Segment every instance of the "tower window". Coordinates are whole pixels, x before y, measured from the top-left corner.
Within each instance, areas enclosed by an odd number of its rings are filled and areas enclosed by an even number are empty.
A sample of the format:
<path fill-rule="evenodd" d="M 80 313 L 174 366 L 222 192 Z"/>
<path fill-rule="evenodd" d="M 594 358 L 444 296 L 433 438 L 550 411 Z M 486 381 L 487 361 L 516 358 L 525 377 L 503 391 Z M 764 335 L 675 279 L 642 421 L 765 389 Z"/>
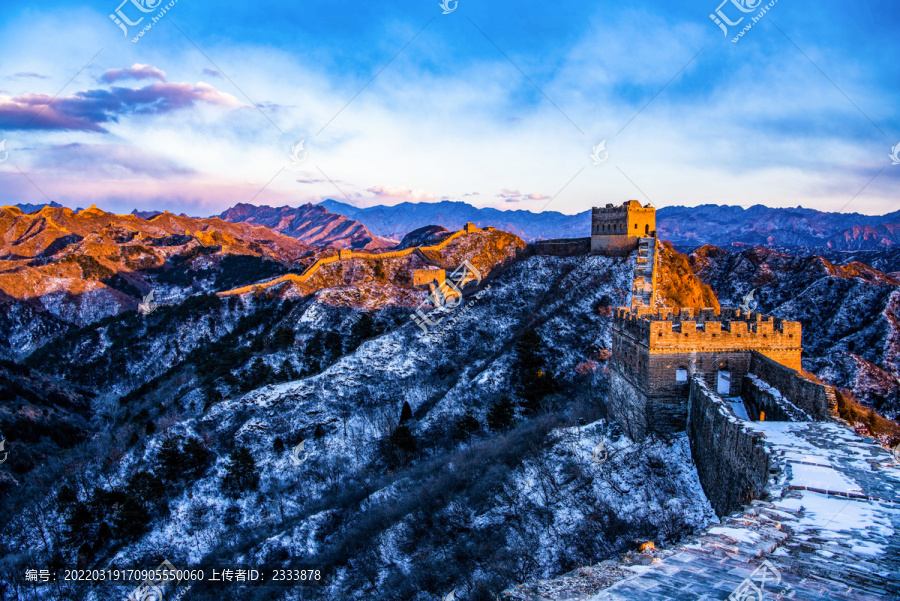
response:
<path fill-rule="evenodd" d="M 687 382 L 687 373 L 688 373 L 686 368 L 676 368 L 675 374 L 676 378 L 676 382 Z"/>

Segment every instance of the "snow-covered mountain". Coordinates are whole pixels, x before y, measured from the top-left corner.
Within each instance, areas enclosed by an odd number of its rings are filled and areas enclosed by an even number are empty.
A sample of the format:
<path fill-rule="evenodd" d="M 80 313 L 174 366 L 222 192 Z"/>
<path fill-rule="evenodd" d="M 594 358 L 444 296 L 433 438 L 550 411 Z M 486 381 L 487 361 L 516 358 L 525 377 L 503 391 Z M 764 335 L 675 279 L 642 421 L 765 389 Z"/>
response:
<path fill-rule="evenodd" d="M 684 435 L 636 446 L 602 420 L 613 306 L 628 303 L 635 258 L 522 256 L 496 268 L 457 305 L 424 311 L 436 325 L 426 334 L 409 319 L 415 307 L 385 302 L 370 312 L 336 301 L 331 288 L 297 298 L 288 291 L 228 298 L 201 294 L 143 317 L 131 311 L 65 334 L 27 358 L 35 375 L 70 382 L 93 393 L 85 439 L 36 469 L 13 461 L 20 443 L 9 440 L 10 461 L 0 469 L 15 479 L 15 494 L 4 501 L 9 519 L 0 527 L 1 573 L 55 557 L 72 565 L 157 564 L 165 558 L 176 565 L 246 562 L 277 564 L 291 560 L 321 567 L 328 585 L 295 589 L 299 599 L 433 599 L 455 589 L 460 598 L 482 599 L 525 580 L 558 574 L 634 547 L 635 540 L 675 541 L 716 519 L 697 481 Z M 448 261 L 477 260 L 486 247 L 467 243 L 463 236 L 444 249 Z M 231 596 L 243 599 L 279 599 L 280 589 L 233 588 Z M 91 599 L 118 599 L 131 591 L 113 586 L 94 589 Z M 213 599 L 220 592 L 197 590 L 194 599 Z M 500 233 L 477 234 L 489 241 Z"/>
<path fill-rule="evenodd" d="M 736 252 L 705 245 L 690 255 L 691 264 L 698 276 L 715 290 L 723 304 L 738 306 L 751 291 L 759 311 L 799 322 L 803 325 L 804 367 L 830 383 L 853 391 L 855 396 L 893 417 L 900 415 L 900 280 L 858 262 L 837 265 L 820 256 L 796 256 L 759 247 Z"/>

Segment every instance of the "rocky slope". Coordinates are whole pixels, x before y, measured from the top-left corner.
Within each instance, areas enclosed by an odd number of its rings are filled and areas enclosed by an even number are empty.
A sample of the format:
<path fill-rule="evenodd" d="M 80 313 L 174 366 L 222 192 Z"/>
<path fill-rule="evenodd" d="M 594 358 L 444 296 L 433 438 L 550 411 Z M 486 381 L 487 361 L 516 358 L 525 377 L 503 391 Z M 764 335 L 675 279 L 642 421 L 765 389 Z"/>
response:
<path fill-rule="evenodd" d="M 691 265 L 696 274 L 715 290 L 723 304 L 738 306 L 751 291 L 760 311 L 800 322 L 803 326 L 804 367 L 830 383 L 853 390 L 855 396 L 890 416 L 900 415 L 900 310 L 900 281 L 862 263 L 854 262 L 836 265 L 819 256 L 800 257 L 758 247 L 739 252 L 732 252 L 706 245 L 690 255 Z"/>
<path fill-rule="evenodd" d="M 698 309 L 711 307 L 716 309 L 720 307 L 718 299 L 710 286 L 695 275 L 690 260 L 686 256 L 675 251 L 670 243 L 664 243 L 658 247 L 657 278 L 657 286 L 659 299 L 658 305 L 664 305 L 673 310 L 678 310 L 682 307 L 686 307 Z"/>
<path fill-rule="evenodd" d="M 411 309 L 389 304 L 371 313 L 319 300 L 332 288 L 299 298 L 277 293 L 223 298 L 204 294 L 143 316 L 130 312 L 70 333 L 27 358 L 34 367 L 97 392 L 92 408 L 107 417 L 61 462 L 41 467 L 41 480 L 28 478 L 4 507 L 11 519 L 0 527 L 0 577 L 58 554 L 59 560 L 91 566 L 114 562 L 158 565 L 163 557 L 180 567 L 204 561 L 302 562 L 321 566 L 329 578 L 325 586 L 293 589 L 300 599 L 368 599 L 374 596 L 421 601 L 445 596 L 454 588 L 461 599 L 486 599 L 514 583 L 565 572 L 632 547 L 636 538 L 672 542 L 713 520 L 682 438 L 636 447 L 600 420 L 605 392 L 612 305 L 628 304 L 634 258 L 533 256 L 507 265 L 468 292 L 464 304 L 425 311 L 437 325 L 426 334 L 410 321 Z M 447 247 L 449 263 L 472 259 L 494 238 L 471 236 Z M 232 589 L 233 598 L 284 599 L 282 588 Z M 114 586 L 93 589 L 97 600 L 120 598 L 130 591 Z M 192 590 L 195 599 L 221 598 L 221 591 Z M 306 448 L 295 462 L 290 451 L 302 440 Z M 37 587 L 40 599 L 57 592 Z M 33 516 L 13 509 L 34 507 Z"/>
<path fill-rule="evenodd" d="M 261 225 L 310 245 L 340 248 L 367 249 L 389 248 L 395 246 L 397 241 L 373 235 L 365 225 L 341 215 L 330 212 L 322 205 L 307 204 L 299 207 L 272 207 L 242 203 L 236 205 L 218 216 L 225 221 Z"/>

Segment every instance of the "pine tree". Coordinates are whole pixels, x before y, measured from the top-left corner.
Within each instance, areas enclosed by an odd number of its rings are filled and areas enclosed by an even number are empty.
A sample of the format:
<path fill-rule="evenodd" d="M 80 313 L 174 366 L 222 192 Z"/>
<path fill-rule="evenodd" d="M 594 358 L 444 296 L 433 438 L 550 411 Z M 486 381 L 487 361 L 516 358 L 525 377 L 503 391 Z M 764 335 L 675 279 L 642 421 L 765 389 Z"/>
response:
<path fill-rule="evenodd" d="M 272 380 L 273 372 L 271 368 L 260 357 L 256 357 L 250 366 L 247 372 L 245 381 L 243 386 L 244 390 L 251 390 L 262 386 L 268 383 Z"/>
<path fill-rule="evenodd" d="M 67 537 L 72 540 L 79 540 L 90 535 L 90 529 L 93 524 L 93 516 L 87 504 L 82 502 L 76 502 L 69 516 L 66 520 L 67 532 Z"/>
<path fill-rule="evenodd" d="M 96 537 L 95 536 L 98 545 L 102 545 L 110 542 L 113 538 L 113 534 L 111 528 L 105 521 L 100 524 Z"/>
<path fill-rule="evenodd" d="M 454 419 L 452 427 L 452 437 L 458 440 L 471 440 L 471 436 L 481 428 L 481 424 L 475 416 L 470 412 L 467 413 Z"/>
<path fill-rule="evenodd" d="M 274 334 L 273 339 L 273 343 L 276 348 L 286 348 L 292 346 L 295 340 L 295 333 L 290 327 L 282 326 Z"/>
<path fill-rule="evenodd" d="M 238 497 L 241 493 L 258 489 L 259 480 L 259 472 L 252 455 L 246 447 L 241 446 L 232 450 L 223 480 L 223 489 L 234 498 Z"/>
<path fill-rule="evenodd" d="M 166 488 L 163 482 L 160 478 L 145 470 L 141 470 L 133 474 L 129 479 L 125 488 L 126 494 L 136 499 L 139 499 L 154 506 L 166 496 Z"/>
<path fill-rule="evenodd" d="M 378 333 L 374 320 L 369 313 L 362 313 L 357 321 L 351 327 L 348 344 L 348 348 L 355 349 L 365 340 L 376 336 Z"/>
<path fill-rule="evenodd" d="M 382 280 L 386 278 L 383 261 L 377 260 L 374 267 L 374 275 L 376 279 Z"/>
<path fill-rule="evenodd" d="M 297 379 L 298 375 L 291 362 L 289 359 L 285 359 L 281 367 L 281 378 L 285 381 L 289 381 Z"/>
<path fill-rule="evenodd" d="M 384 444 L 384 454 L 386 462 L 390 467 L 394 468 L 408 465 L 410 461 L 415 454 L 417 449 L 417 443 L 410 429 L 407 425 L 403 424 L 398 426 L 393 430 Z"/>
<path fill-rule="evenodd" d="M 404 401 L 401 412 L 400 416 L 399 423 L 402 424 L 412 419 L 413 415 L 412 414 L 411 408 L 408 402 Z"/>
<path fill-rule="evenodd" d="M 534 413 L 540 409 L 542 399 L 557 389 L 557 385 L 549 371 L 543 358 L 545 347 L 543 341 L 535 329 L 528 329 L 517 342 L 515 349 L 516 358 L 515 371 L 517 378 L 517 394 L 524 399 L 524 408 L 530 413 Z"/>
<path fill-rule="evenodd" d="M 201 388 L 204 400 L 204 407 L 207 408 L 223 399 L 221 392 L 220 393 L 212 381 L 203 384 Z"/>
<path fill-rule="evenodd" d="M 342 341 L 340 335 L 337 331 L 331 330 L 325 334 L 324 341 L 324 355 L 327 359 L 327 364 L 331 364 L 343 355 Z"/>
<path fill-rule="evenodd" d="M 60 489 L 57 495 L 57 501 L 61 508 L 67 508 L 78 501 L 77 495 L 69 485 L 64 484 Z"/>
<path fill-rule="evenodd" d="M 200 476 L 205 470 L 207 466 L 210 453 L 199 439 L 195 437 L 189 437 L 184 443 L 182 447 L 183 457 L 184 473 L 185 477 L 194 479 Z"/>
<path fill-rule="evenodd" d="M 514 418 L 514 409 L 513 404 L 510 398 L 504 396 L 491 407 L 487 414 L 487 424 L 490 429 L 496 431 L 502 431 L 508 429 L 512 423 Z"/>
<path fill-rule="evenodd" d="M 150 521 L 150 517 L 146 508 L 141 501 L 128 495 L 119 506 L 119 511 L 114 515 L 113 522 L 113 528 L 118 538 L 121 539 L 132 540 L 138 538 Z"/>
<path fill-rule="evenodd" d="M 158 457 L 159 461 L 159 467 L 156 471 L 160 474 L 163 479 L 169 482 L 174 482 L 180 480 L 184 473 L 184 458 L 179 437 L 171 436 L 163 440 Z"/>
<path fill-rule="evenodd" d="M 312 373 L 319 371 L 323 366 L 325 350 L 324 339 L 324 333 L 318 332 L 309 338 L 304 351 L 307 366 L 306 373 Z"/>

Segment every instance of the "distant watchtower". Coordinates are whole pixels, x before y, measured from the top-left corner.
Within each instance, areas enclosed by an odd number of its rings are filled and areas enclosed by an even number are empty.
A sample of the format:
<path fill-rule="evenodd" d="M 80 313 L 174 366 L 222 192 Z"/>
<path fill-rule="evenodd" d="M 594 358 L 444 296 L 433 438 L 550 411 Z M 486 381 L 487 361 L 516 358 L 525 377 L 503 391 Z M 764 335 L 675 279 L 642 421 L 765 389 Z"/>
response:
<path fill-rule="evenodd" d="M 608 254 L 627 254 L 636 249 L 640 238 L 656 237 L 655 213 L 656 209 L 649 204 L 643 207 L 637 200 L 629 200 L 621 206 L 607 204 L 605 208 L 596 207 L 592 209 L 591 252 L 604 252 Z"/>

